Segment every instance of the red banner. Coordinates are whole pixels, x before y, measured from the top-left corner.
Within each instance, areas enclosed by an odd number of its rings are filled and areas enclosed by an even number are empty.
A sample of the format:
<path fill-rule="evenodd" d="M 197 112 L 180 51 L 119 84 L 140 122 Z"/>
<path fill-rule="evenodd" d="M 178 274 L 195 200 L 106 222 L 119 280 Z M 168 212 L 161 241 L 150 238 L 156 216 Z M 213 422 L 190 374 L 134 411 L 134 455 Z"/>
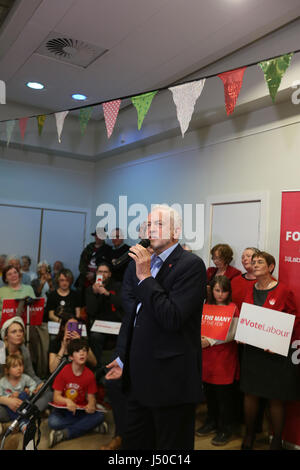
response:
<path fill-rule="evenodd" d="M 279 264 L 279 279 L 287 285 L 293 292 L 295 296 L 299 311 L 300 305 L 300 292 L 299 288 L 300 276 L 300 190 L 298 191 L 292 191 L 282 192 L 281 219 L 280 245 Z M 295 447 L 300 447 L 300 401 L 288 403 L 286 414 L 286 423 L 283 432 L 283 440 L 287 443 Z"/>
<path fill-rule="evenodd" d="M 35 326 L 41 325 L 43 319 L 43 315 L 45 302 L 45 298 L 39 298 L 34 304 L 30 306 L 30 325 L 37 325 Z M 2 314 L 0 326 L 0 329 L 4 323 L 9 319 L 15 316 L 18 308 L 19 302 L 18 300 L 10 299 L 4 299 L 3 301 Z M 27 320 L 27 308 L 26 305 L 20 315 L 26 326 Z"/>
<path fill-rule="evenodd" d="M 201 335 L 210 338 L 223 341 L 226 339 L 231 322 L 236 308 L 236 305 L 220 306 L 216 305 L 204 304 L 203 308 L 201 330 Z"/>
<path fill-rule="evenodd" d="M 282 192 L 281 221 L 280 246 L 279 263 L 279 280 L 285 283 L 293 292 L 296 298 L 298 309 L 300 308 L 300 292 L 299 288 L 300 278 L 300 191 Z"/>

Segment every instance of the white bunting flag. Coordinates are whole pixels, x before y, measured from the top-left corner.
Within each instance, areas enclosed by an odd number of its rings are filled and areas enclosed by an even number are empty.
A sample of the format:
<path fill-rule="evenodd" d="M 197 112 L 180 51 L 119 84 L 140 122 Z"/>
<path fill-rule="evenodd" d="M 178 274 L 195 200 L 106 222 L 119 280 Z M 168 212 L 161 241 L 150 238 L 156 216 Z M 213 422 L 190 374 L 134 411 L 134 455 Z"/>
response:
<path fill-rule="evenodd" d="M 61 112 L 55 113 L 56 124 L 57 128 L 58 138 L 59 143 L 61 143 L 61 135 L 64 123 L 64 121 L 69 111 L 63 111 Z"/>
<path fill-rule="evenodd" d="M 201 80 L 184 84 L 169 88 L 173 95 L 173 99 L 177 109 L 177 118 L 180 124 L 181 131 L 183 137 L 188 128 L 194 109 L 197 100 L 201 94 L 205 83 L 205 79 Z"/>
<path fill-rule="evenodd" d="M 15 126 L 15 120 L 10 120 L 6 122 L 6 127 L 7 143 L 7 147 L 8 147 L 10 142 L 13 130 Z"/>
<path fill-rule="evenodd" d="M 6 104 L 6 85 L 4 81 L 0 80 L 0 104 Z"/>

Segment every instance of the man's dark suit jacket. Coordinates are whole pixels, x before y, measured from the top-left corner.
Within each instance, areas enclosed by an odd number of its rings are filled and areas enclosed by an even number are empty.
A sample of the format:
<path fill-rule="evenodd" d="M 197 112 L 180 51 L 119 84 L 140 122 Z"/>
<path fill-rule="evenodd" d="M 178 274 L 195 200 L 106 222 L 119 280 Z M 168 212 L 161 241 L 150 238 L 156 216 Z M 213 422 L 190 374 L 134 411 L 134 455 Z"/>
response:
<path fill-rule="evenodd" d="M 197 403 L 201 394 L 201 322 L 202 308 L 206 291 L 206 269 L 202 260 L 196 255 L 185 251 L 179 244 L 165 261 L 155 279 L 151 276 L 139 284 L 135 271 L 135 261 L 130 262 L 123 281 L 122 295 L 125 314 L 120 332 L 116 351 L 124 364 L 122 377 L 124 390 L 130 391 L 131 396 L 145 406 L 169 406 L 187 403 Z M 137 304 L 142 303 L 134 326 Z"/>

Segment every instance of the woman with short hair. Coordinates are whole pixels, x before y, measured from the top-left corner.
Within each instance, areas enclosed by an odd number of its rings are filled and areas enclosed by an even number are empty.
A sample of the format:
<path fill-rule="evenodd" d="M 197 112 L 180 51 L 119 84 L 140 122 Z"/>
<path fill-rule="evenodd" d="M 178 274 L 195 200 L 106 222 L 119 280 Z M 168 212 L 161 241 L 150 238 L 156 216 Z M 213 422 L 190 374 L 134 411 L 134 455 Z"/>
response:
<path fill-rule="evenodd" d="M 72 286 L 74 280 L 72 272 L 68 269 L 63 269 L 58 273 L 57 278 L 58 288 L 55 290 L 49 293 L 48 298 L 47 304 L 48 316 L 49 321 L 59 322 L 63 313 L 66 312 L 71 313 L 77 317 L 75 318 L 80 318 L 80 301 L 79 296 L 77 292 L 71 289 L 71 284 Z"/>
<path fill-rule="evenodd" d="M 35 298 L 35 293 L 30 285 L 26 285 L 21 283 L 21 274 L 18 268 L 17 268 L 12 265 L 9 265 L 4 268 L 2 275 L 4 286 L 0 288 L 0 320 L 2 315 L 3 300 L 8 299 L 23 299 L 27 297 Z"/>
<path fill-rule="evenodd" d="M 299 367 L 291 361 L 292 351 L 291 347 L 287 357 L 245 343 L 242 357 L 240 382 L 241 390 L 245 393 L 244 404 L 244 413 L 246 428 L 246 434 L 243 441 L 242 449 L 252 449 L 255 437 L 255 430 L 259 408 L 260 397 L 267 399 L 269 407 L 269 415 L 273 436 L 270 449 L 277 450 L 282 448 L 282 434 L 285 418 L 285 401 L 292 400 L 300 400 L 300 390 Z M 252 255 L 253 271 L 257 282 L 248 291 L 244 301 L 247 303 L 293 315 L 296 317 L 292 334 L 291 343 L 300 337 L 300 318 L 296 306 L 293 292 L 283 283 L 275 279 L 272 275 L 275 265 L 275 258 L 267 252 L 259 252 Z"/>

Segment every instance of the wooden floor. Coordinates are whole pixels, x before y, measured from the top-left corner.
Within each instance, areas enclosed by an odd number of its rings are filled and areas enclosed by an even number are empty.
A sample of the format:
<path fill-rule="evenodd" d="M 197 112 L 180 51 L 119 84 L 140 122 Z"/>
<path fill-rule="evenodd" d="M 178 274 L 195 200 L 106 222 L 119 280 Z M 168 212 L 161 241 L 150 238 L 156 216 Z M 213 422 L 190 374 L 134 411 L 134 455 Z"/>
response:
<path fill-rule="evenodd" d="M 62 442 L 58 444 L 51 450 L 55 451 L 62 450 L 99 450 L 101 446 L 107 444 L 112 438 L 114 434 L 114 424 L 111 410 L 106 415 L 106 420 L 109 425 L 109 433 L 105 435 L 92 432 L 82 437 Z M 195 435 L 195 450 L 240 450 L 242 439 L 242 431 L 241 433 L 234 435 L 231 441 L 223 447 L 217 447 L 211 444 L 211 441 L 214 436 L 213 434 L 205 437 L 199 437 Z M 45 450 L 49 449 L 48 443 L 49 431 L 47 419 L 42 420 L 41 431 L 42 434 L 40 443 L 38 447 L 39 450 Z M 258 435 L 254 446 L 255 450 L 267 450 L 269 446 L 268 443 L 268 434 L 266 431 Z M 197 409 L 196 422 L 196 430 L 204 422 L 206 410 L 206 405 L 199 405 Z M 18 433 L 19 440 L 18 449 L 22 449 L 23 442 L 22 435 Z"/>

